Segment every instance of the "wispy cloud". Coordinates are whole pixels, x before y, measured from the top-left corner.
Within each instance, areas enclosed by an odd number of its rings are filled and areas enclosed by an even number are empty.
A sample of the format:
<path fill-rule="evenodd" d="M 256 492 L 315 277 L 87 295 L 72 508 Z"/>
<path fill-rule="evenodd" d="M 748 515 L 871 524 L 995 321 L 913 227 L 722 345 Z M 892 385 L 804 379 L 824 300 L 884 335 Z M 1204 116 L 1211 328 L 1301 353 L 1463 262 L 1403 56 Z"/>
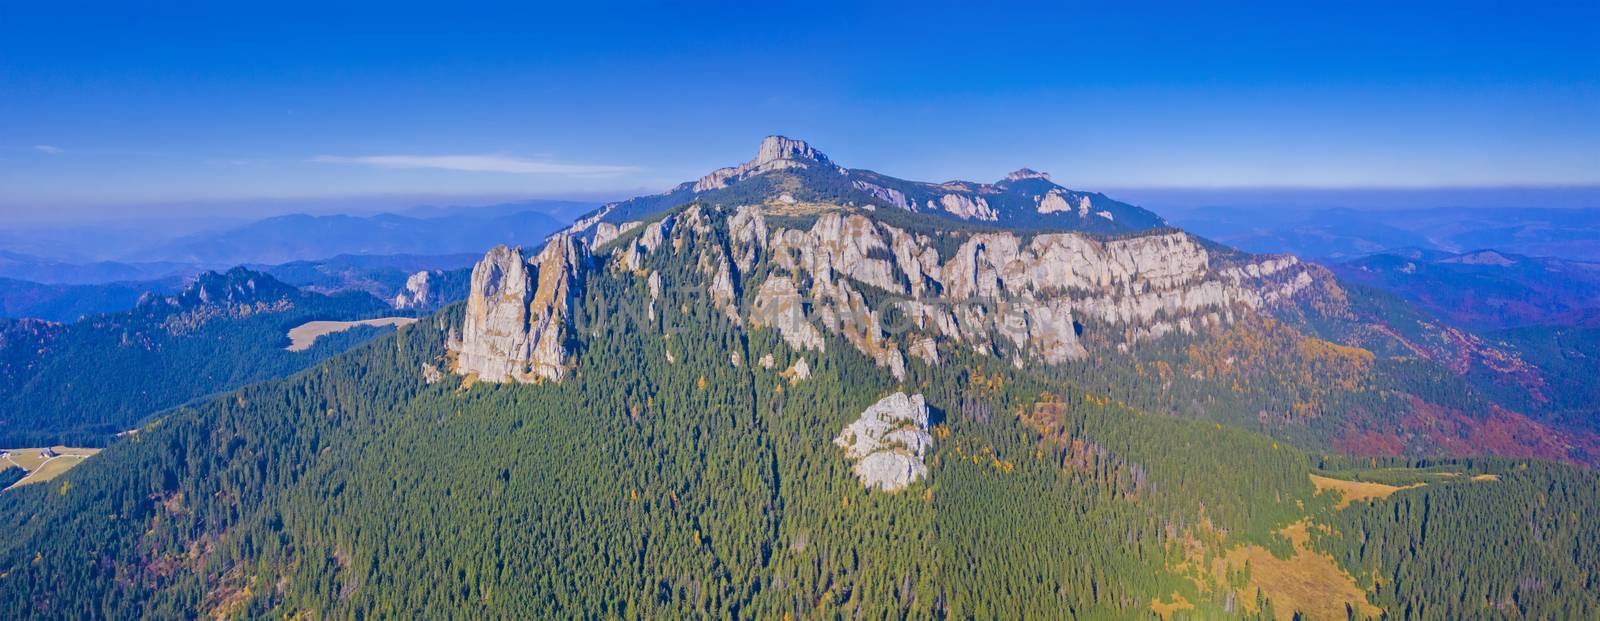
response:
<path fill-rule="evenodd" d="M 440 155 L 436 156 L 406 155 L 340 156 L 318 155 L 310 160 L 319 163 L 361 165 L 395 169 L 436 169 L 462 171 L 525 174 L 607 175 L 635 171 L 634 167 L 610 165 L 579 164 L 534 160 L 494 155 Z"/>
<path fill-rule="evenodd" d="M 33 147 L 35 150 L 48 155 L 61 155 L 64 151 L 62 148 L 50 145 L 40 144 Z"/>

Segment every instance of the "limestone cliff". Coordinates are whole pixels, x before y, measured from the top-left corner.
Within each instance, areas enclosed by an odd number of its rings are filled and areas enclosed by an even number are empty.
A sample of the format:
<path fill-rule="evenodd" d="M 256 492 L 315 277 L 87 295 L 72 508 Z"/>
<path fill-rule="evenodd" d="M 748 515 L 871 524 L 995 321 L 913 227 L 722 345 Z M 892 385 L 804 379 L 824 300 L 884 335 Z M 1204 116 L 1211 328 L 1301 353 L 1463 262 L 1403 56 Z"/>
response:
<path fill-rule="evenodd" d="M 463 325 L 458 338 L 452 339 L 450 349 L 454 356 L 453 371 L 463 375 L 475 375 L 479 381 L 528 383 L 541 380 L 558 381 L 565 375 L 567 354 L 565 343 L 573 295 L 581 280 L 586 249 L 569 235 L 557 235 L 550 238 L 541 252 L 531 260 L 524 260 L 520 250 L 499 246 L 491 250 L 473 269 Z"/>
<path fill-rule="evenodd" d="M 1195 333 L 1233 322 L 1242 313 L 1274 309 L 1333 281 L 1321 270 L 1288 257 L 1253 256 L 1212 247 L 1189 235 L 1158 227 L 1159 217 L 1101 196 L 1068 190 L 1041 173 L 1023 168 L 992 184 L 952 181 L 934 184 L 899 180 L 869 171 L 845 169 L 802 141 L 772 135 L 763 141 L 755 158 L 658 195 L 608 205 L 566 233 L 567 246 L 588 234 L 605 255 L 608 277 L 643 279 L 650 295 L 637 315 L 662 330 L 662 313 L 683 311 L 684 299 L 662 306 L 662 287 L 699 292 L 703 304 L 742 329 L 773 329 L 793 350 L 821 352 L 836 338 L 900 380 L 914 361 L 936 366 L 960 350 L 997 357 L 1018 366 L 1032 362 L 1058 364 L 1088 357 L 1097 349 L 1126 350 L 1173 333 Z M 474 274 L 473 336 L 463 335 L 462 367 L 496 379 L 560 368 L 558 364 L 521 367 L 534 357 L 536 325 L 546 318 L 515 309 L 498 319 L 479 298 Z M 534 291 L 505 288 L 528 299 L 511 306 L 534 307 Z M 561 349 L 545 342 L 542 356 L 560 361 Z M 622 218 L 659 205 L 638 220 Z M 733 187 L 760 175 L 762 182 Z"/>
<path fill-rule="evenodd" d="M 431 305 L 436 295 L 432 287 L 432 275 L 429 271 L 423 270 L 415 273 L 408 277 L 403 289 L 397 294 L 392 302 L 394 308 L 400 310 L 419 308 Z"/>
<path fill-rule="evenodd" d="M 928 411 L 922 394 L 908 396 L 901 392 L 885 397 L 862 412 L 858 419 L 847 425 L 835 439 L 834 443 L 844 449 L 848 458 L 854 462 L 853 471 L 866 488 L 891 492 L 903 489 L 915 481 L 928 476 L 924 458 L 933 441 L 929 431 Z"/>
<path fill-rule="evenodd" d="M 1317 271 L 1291 257 L 1231 256 L 1219 262 L 1197 239 L 1177 231 L 1108 239 L 1078 233 L 916 232 L 875 220 L 869 213 L 841 211 L 821 215 L 805 228 L 769 228 L 757 205 L 730 210 L 693 206 L 649 224 L 627 223 L 644 231 L 611 252 L 614 269 L 643 275 L 648 259 L 662 248 L 696 249 L 696 276 L 710 304 L 736 324 L 775 329 L 795 351 L 824 351 L 828 334 L 834 334 L 898 378 L 904 378 L 908 356 L 934 366 L 942 360 L 940 348 L 960 347 L 1022 364 L 1030 360 L 1053 364 L 1089 356 L 1090 342 L 1122 349 L 1175 332 L 1189 333 L 1232 322 L 1238 312 L 1277 307 L 1312 287 Z M 695 244 L 718 230 L 726 232 L 727 243 Z"/>

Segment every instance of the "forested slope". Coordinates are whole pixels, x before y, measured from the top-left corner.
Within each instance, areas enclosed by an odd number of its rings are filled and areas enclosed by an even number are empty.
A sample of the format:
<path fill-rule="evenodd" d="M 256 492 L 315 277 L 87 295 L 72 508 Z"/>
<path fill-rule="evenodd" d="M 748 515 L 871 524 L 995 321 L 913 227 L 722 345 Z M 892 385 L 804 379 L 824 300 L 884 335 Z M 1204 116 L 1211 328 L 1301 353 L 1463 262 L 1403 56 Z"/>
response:
<path fill-rule="evenodd" d="M 1153 615 L 1153 602 L 1185 601 L 1176 614 L 1203 617 L 1287 614 L 1243 565 L 1206 580 L 1184 563 L 1252 546 L 1293 555 L 1281 530 L 1302 519 L 1332 524 L 1338 539 L 1318 538 L 1349 575 L 1375 591 L 1370 601 L 1403 618 L 1452 618 L 1560 611 L 1594 615 L 1593 530 L 1572 527 L 1595 515 L 1594 475 L 1560 465 L 1461 464 L 1463 473 L 1497 472 L 1503 479 L 1401 491 L 1391 499 L 1335 511 L 1333 495 L 1317 495 L 1308 477 L 1322 461 L 1266 437 L 1202 422 L 1143 414 L 1067 383 L 978 358 L 932 367 L 915 362 L 901 383 L 836 339 L 826 354 L 810 354 L 811 378 L 793 383 L 778 372 L 797 358 L 771 329 L 742 332 L 688 297 L 666 301 L 687 329 L 663 339 L 623 323 L 593 320 L 648 295 L 637 282 L 594 280 L 575 310 L 593 330 L 581 340 L 570 380 L 537 386 L 466 386 L 470 377 L 424 383 L 419 367 L 442 359 L 459 306 L 286 379 L 245 388 L 176 412 L 51 483 L 0 495 L 0 513 L 18 517 L 15 531 L 0 547 L 0 605 L 28 617 L 162 617 L 228 614 L 337 618 L 718 617 L 1123 618 Z M 862 489 L 831 438 L 866 405 L 896 388 L 920 391 L 937 410 L 929 479 L 894 495 Z M 1356 533 L 1395 543 L 1432 523 L 1407 508 L 1438 494 L 1450 495 L 1505 524 L 1496 564 L 1422 564 L 1376 549 L 1361 557 Z M 1454 526 L 1400 548 L 1410 555 L 1448 559 L 1479 547 L 1480 532 Z M 1537 487 L 1573 517 L 1545 514 L 1556 526 L 1525 530 L 1511 493 Z M 1559 549 L 1578 554 L 1570 564 L 1541 563 Z M 744 362 L 772 354 L 773 368 L 729 362 L 735 353 Z M 1478 575 L 1446 593 L 1436 584 Z"/>
<path fill-rule="evenodd" d="M 375 329 L 359 329 L 324 337 L 304 353 L 285 351 L 287 330 L 312 319 L 359 319 L 384 311 L 385 305 L 368 295 L 356 293 L 329 296 L 301 291 L 266 276 L 240 268 L 223 274 L 207 273 L 175 296 L 147 296 L 133 311 L 96 315 L 71 324 L 19 321 L 0 324 L 0 446 L 103 445 L 114 435 L 136 426 L 146 416 L 208 394 L 283 375 L 310 366 L 377 333 Z"/>

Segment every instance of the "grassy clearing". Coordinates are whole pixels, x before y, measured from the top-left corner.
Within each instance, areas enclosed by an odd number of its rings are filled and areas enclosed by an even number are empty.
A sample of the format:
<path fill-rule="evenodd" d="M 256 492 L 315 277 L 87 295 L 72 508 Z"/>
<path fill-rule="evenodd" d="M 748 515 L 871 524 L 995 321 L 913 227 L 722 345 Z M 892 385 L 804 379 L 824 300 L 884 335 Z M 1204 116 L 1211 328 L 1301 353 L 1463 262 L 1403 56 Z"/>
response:
<path fill-rule="evenodd" d="M 389 317 L 354 321 L 311 321 L 291 329 L 287 334 L 292 343 L 286 348 L 290 351 L 303 351 L 310 348 L 318 338 L 322 336 L 351 329 L 358 326 L 372 326 L 376 327 L 391 326 L 399 327 L 414 323 L 417 319 L 408 317 Z"/>
<path fill-rule="evenodd" d="M 1310 478 L 1319 494 L 1330 491 L 1340 494 L 1340 499 L 1334 508 L 1342 509 L 1357 501 L 1368 501 L 1387 497 L 1398 491 L 1422 487 L 1427 484 L 1419 482 L 1401 486 L 1365 481 L 1355 481 L 1332 478 L 1311 474 Z"/>
<path fill-rule="evenodd" d="M 1278 531 L 1292 542 L 1294 552 L 1288 559 L 1281 559 L 1262 546 L 1250 545 L 1230 549 L 1224 557 L 1215 561 L 1214 570 L 1223 575 L 1248 569 L 1248 585 L 1237 591 L 1240 601 L 1252 607 L 1254 594 L 1257 588 L 1272 602 L 1272 607 L 1279 619 L 1290 620 L 1296 611 L 1311 619 L 1347 619 L 1347 605 L 1361 615 L 1376 616 L 1383 614 L 1382 610 L 1371 603 L 1352 577 L 1344 572 L 1331 556 L 1309 549 L 1310 520 L 1302 520 Z"/>
<path fill-rule="evenodd" d="M 7 449 L 0 449 L 6 456 L 0 460 L 0 466 L 16 465 L 29 473 L 24 477 L 10 487 L 18 487 L 24 485 L 49 481 L 76 466 L 85 459 L 98 453 L 102 449 L 92 448 L 78 448 L 62 446 L 49 447 L 57 456 L 46 458 L 42 456 L 43 447 Z"/>

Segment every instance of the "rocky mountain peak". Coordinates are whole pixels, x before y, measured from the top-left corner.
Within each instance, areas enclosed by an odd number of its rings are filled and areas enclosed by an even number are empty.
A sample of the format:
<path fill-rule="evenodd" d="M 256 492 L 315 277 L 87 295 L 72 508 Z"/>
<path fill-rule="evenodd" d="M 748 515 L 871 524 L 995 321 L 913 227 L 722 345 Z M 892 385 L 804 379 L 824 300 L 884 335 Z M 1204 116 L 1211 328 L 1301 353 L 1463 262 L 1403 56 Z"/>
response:
<path fill-rule="evenodd" d="M 212 308 L 225 310 L 262 304 L 272 305 L 299 297 L 299 290 L 268 275 L 241 267 L 236 267 L 225 272 L 210 271 L 200 274 L 179 293 L 172 296 L 144 296 L 139 305 L 147 307 L 157 305 L 182 309 Z"/>
<path fill-rule="evenodd" d="M 150 317 L 159 318 L 164 328 L 173 335 L 190 332 L 214 319 L 224 317 L 241 318 L 263 313 L 288 311 L 305 296 L 298 288 L 280 281 L 268 275 L 239 266 L 222 273 L 211 271 L 200 274 L 178 294 L 163 296 L 147 293 L 140 298 L 135 309 Z"/>
<path fill-rule="evenodd" d="M 200 275 L 182 293 L 181 298 L 196 304 L 227 306 L 239 304 L 251 304 L 261 301 L 269 302 L 296 296 L 299 290 L 266 274 L 240 267 L 236 267 L 223 273 L 209 272 Z"/>
<path fill-rule="evenodd" d="M 777 135 L 772 135 L 762 139 L 756 158 L 749 163 L 758 166 L 780 160 L 811 160 L 825 163 L 829 161 L 828 157 L 815 149 L 804 141 Z"/>
<path fill-rule="evenodd" d="M 804 141 L 773 134 L 763 139 L 754 158 L 736 166 L 720 168 L 694 181 L 684 182 L 664 192 L 608 204 L 574 223 L 567 232 L 577 235 L 593 231 L 594 248 L 616 237 L 628 223 L 647 222 L 673 209 L 692 203 L 730 207 L 761 204 L 794 215 L 833 210 L 871 211 L 886 207 L 937 219 L 986 222 L 1009 228 L 1036 230 L 1067 230 L 1119 234 L 1162 228 L 1167 223 L 1152 212 L 1099 194 L 1075 191 L 1055 184 L 1046 173 L 1023 167 L 994 184 L 959 181 L 934 183 L 901 179 L 870 170 L 844 168 Z"/>
<path fill-rule="evenodd" d="M 724 188 L 733 183 L 754 176 L 780 170 L 809 168 L 815 166 L 834 169 L 843 172 L 841 168 L 834 166 L 827 156 L 803 141 L 775 135 L 763 139 L 755 158 L 738 166 L 719 169 L 703 177 L 692 185 L 692 190 L 697 193 Z"/>
<path fill-rule="evenodd" d="M 1010 173 L 1006 176 L 1005 181 L 1013 182 L 1031 179 L 1040 179 L 1050 181 L 1050 177 L 1048 173 L 1040 172 L 1024 167 Z"/>

